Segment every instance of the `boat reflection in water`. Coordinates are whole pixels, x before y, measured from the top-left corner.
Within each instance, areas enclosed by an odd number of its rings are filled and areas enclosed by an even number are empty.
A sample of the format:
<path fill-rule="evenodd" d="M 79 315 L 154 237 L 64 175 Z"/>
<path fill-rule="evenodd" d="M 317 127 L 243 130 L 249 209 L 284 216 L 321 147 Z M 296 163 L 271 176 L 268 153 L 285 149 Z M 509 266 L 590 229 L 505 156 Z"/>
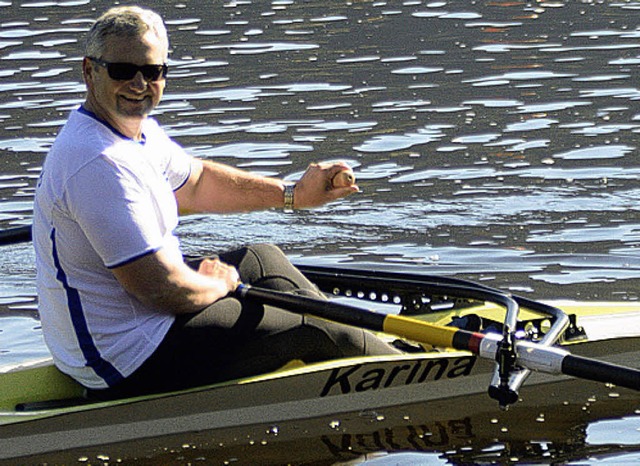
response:
<path fill-rule="evenodd" d="M 498 410 L 494 401 L 482 394 L 433 402 L 343 414 L 333 419 L 327 417 L 277 424 L 267 424 L 238 428 L 230 428 L 66 451 L 62 453 L 21 459 L 26 463 L 73 464 L 78 461 L 100 464 L 134 463 L 138 465 L 227 464 L 239 465 L 296 464 L 328 465 L 337 464 L 499 464 L 563 464 L 571 461 L 606 456 L 619 450 L 616 440 L 611 438 L 611 444 L 590 444 L 587 432 L 592 421 L 606 419 L 615 419 L 633 412 L 640 413 L 640 400 L 625 390 L 618 391 L 599 384 L 573 381 L 565 381 L 545 386 L 544 390 L 523 388 L 521 395 L 522 401 L 505 411 Z M 628 426 L 628 420 L 619 424 L 621 436 L 626 428 L 632 439 L 640 434 Z"/>

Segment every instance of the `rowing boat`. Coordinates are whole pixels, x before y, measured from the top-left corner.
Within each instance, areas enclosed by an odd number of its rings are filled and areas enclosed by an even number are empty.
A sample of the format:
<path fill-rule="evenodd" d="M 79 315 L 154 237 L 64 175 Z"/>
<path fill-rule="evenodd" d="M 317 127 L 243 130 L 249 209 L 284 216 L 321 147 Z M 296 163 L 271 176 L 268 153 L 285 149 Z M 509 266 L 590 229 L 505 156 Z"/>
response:
<path fill-rule="evenodd" d="M 294 362 L 278 371 L 238 380 L 180 391 L 105 402 L 87 402 L 78 384 L 58 371 L 49 360 L 28 363 L 0 372 L 0 459 L 16 458 L 69 449 L 218 429 L 295 420 L 416 403 L 439 406 L 447 399 L 482 396 L 489 403 L 494 403 L 486 393 L 489 386 L 502 405 L 514 403 L 495 394 L 507 382 L 507 394 L 526 400 L 526 394 L 543 386 L 552 393 L 553 387 L 562 384 L 562 396 L 555 397 L 555 402 L 562 403 L 569 387 L 582 391 L 590 383 L 568 377 L 520 367 L 505 375 L 505 365 L 466 350 L 436 347 L 422 351 L 395 355 L 353 358 L 303 365 Z M 406 315 L 409 323 L 439 326 L 454 325 L 453 329 L 468 328 L 475 335 L 513 335 L 520 341 L 548 348 L 554 358 L 556 346 L 588 361 L 596 359 L 610 365 L 597 367 L 598 373 L 619 366 L 638 368 L 640 359 L 640 304 L 628 302 L 581 302 L 561 301 L 540 304 L 523 299 L 515 321 L 493 290 L 425 275 L 311 267 L 300 267 L 323 291 L 336 297 L 328 302 L 366 301 L 376 315 Z M 558 334 L 559 315 L 545 315 L 546 309 L 560 309 L 567 318 Z M 526 378 L 527 392 L 517 393 Z M 530 348 L 522 345 L 519 352 L 528 352 Z M 632 378 L 630 388 L 640 388 Z"/>

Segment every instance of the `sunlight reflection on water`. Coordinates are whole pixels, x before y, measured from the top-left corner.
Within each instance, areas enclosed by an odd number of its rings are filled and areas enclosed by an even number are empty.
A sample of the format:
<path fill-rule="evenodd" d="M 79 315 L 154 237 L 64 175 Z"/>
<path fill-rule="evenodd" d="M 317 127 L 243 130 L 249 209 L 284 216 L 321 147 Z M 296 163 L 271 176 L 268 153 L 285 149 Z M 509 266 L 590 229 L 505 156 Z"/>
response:
<path fill-rule="evenodd" d="M 166 17 L 172 40 L 168 89 L 156 115 L 175 139 L 196 155 L 244 167 L 260 173 L 295 180 L 311 161 L 345 159 L 354 167 L 362 193 L 314 212 L 185 217 L 178 230 L 187 253 L 205 253 L 253 242 L 275 242 L 299 263 L 346 264 L 455 275 L 537 297 L 637 300 L 640 274 L 637 140 L 640 132 L 639 91 L 640 32 L 636 23 L 637 2 L 358 2 L 284 0 L 269 2 L 234 1 L 209 5 L 168 1 L 148 3 Z M 0 218 L 5 226 L 30 223 L 33 190 L 43 158 L 69 111 L 82 102 L 84 90 L 79 71 L 79 38 L 103 6 L 87 1 L 0 3 Z M 2 246 L 0 299 L 10 320 L 0 326 L 0 353 L 20 358 L 32 349 L 40 356 L 42 345 L 35 320 L 33 252 L 26 246 Z M 622 420 L 623 429 L 635 429 L 634 418 Z M 605 434 L 618 427 L 602 424 Z"/>

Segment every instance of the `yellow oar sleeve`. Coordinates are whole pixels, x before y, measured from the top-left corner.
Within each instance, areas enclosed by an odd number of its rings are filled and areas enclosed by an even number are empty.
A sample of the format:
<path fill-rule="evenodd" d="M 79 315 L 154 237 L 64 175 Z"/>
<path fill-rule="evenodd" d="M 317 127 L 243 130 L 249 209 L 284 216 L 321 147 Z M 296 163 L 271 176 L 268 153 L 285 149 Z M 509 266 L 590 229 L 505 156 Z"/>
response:
<path fill-rule="evenodd" d="M 454 335 L 460 330 L 454 327 L 448 327 L 420 321 L 402 316 L 392 315 L 388 315 L 383 322 L 383 331 L 394 335 L 401 336 L 408 339 L 438 347 L 445 347 L 452 348 Z"/>

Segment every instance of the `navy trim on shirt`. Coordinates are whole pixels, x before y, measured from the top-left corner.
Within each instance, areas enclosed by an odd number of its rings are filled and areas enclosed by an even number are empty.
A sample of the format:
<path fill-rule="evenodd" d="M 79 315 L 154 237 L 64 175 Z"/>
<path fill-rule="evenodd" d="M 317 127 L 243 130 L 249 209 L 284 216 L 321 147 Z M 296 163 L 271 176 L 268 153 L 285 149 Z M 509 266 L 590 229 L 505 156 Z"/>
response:
<path fill-rule="evenodd" d="M 144 252 L 138 255 L 115 264 L 106 268 L 111 269 L 112 269 L 129 264 L 137 260 L 146 256 L 154 253 L 160 250 L 160 248 L 154 248 L 152 249 Z"/>
<path fill-rule="evenodd" d="M 106 126 L 108 128 L 115 134 L 124 139 L 144 145 L 146 142 L 146 137 L 143 132 L 141 141 L 136 141 L 124 135 L 115 128 L 105 121 L 101 119 L 96 115 L 81 105 L 78 109 L 78 112 L 95 120 Z M 189 171 L 185 179 L 181 182 L 179 186 L 173 189 L 173 193 L 177 191 L 185 185 L 188 181 L 191 175 L 192 170 L 190 165 Z"/>
<path fill-rule="evenodd" d="M 189 170 L 187 175 L 182 183 L 180 183 L 180 185 L 174 189 L 173 190 L 174 194 L 176 192 L 185 185 L 188 181 L 191 175 L 192 170 L 191 163 L 189 166 Z"/>
<path fill-rule="evenodd" d="M 124 139 L 144 145 L 146 142 L 146 138 L 143 132 L 141 141 L 135 141 L 133 138 L 127 137 L 106 121 L 99 118 L 98 116 L 81 105 L 78 109 L 78 112 L 83 114 L 99 122 L 104 125 L 108 128 L 115 134 Z"/>
<path fill-rule="evenodd" d="M 81 350 L 86 361 L 86 365 L 94 370 L 96 374 L 100 377 L 111 387 L 124 380 L 124 376 L 109 362 L 104 359 L 97 347 L 90 332 L 78 290 L 70 286 L 66 275 L 60 263 L 57 251 L 55 233 L 55 228 L 51 231 L 52 253 L 55 267 L 57 271 L 56 277 L 62 284 L 67 297 L 68 310 L 71 317 L 73 327 Z"/>

